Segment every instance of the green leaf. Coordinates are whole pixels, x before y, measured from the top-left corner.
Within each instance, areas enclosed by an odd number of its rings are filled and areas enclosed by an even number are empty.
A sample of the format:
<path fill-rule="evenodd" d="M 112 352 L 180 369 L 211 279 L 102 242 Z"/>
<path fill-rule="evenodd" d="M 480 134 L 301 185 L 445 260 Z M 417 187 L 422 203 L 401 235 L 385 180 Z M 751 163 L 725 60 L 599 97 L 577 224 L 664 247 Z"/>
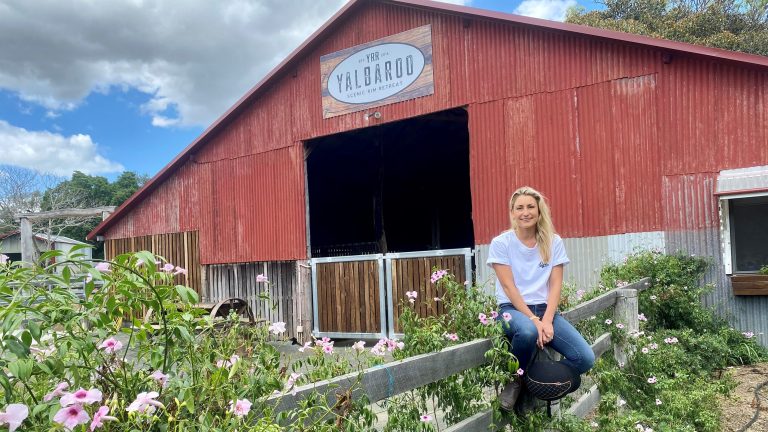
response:
<path fill-rule="evenodd" d="M 176 291 L 179 295 L 182 300 L 188 303 L 192 303 L 193 304 L 198 302 L 198 296 L 196 292 L 190 288 L 183 285 L 176 285 L 175 287 Z"/>
<path fill-rule="evenodd" d="M 40 405 L 36 405 L 32 410 L 32 417 L 35 417 L 49 407 L 48 406 L 47 404 L 38 404 Z"/>
<path fill-rule="evenodd" d="M 21 340 L 23 344 L 28 350 L 31 345 L 32 343 L 32 337 L 31 333 L 27 330 L 24 330 L 21 334 Z"/>
<path fill-rule="evenodd" d="M 5 347 L 9 350 L 19 358 L 24 358 L 28 357 L 29 353 L 29 349 L 25 346 L 16 338 L 12 336 L 8 336 L 4 341 Z"/>
<path fill-rule="evenodd" d="M 39 343 L 40 343 L 41 333 L 41 329 L 39 324 L 35 321 L 29 321 L 27 325 L 32 337 L 35 338 L 33 339 Z"/>

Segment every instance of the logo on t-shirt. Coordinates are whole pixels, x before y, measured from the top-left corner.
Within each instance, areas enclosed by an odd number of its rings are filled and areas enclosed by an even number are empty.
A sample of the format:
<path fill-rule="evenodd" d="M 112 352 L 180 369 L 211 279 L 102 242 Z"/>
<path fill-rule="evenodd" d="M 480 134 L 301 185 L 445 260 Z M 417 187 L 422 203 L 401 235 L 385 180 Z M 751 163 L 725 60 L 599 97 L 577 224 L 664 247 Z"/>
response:
<path fill-rule="evenodd" d="M 549 266 L 549 263 L 540 262 L 538 266 L 541 268 L 544 268 Z"/>

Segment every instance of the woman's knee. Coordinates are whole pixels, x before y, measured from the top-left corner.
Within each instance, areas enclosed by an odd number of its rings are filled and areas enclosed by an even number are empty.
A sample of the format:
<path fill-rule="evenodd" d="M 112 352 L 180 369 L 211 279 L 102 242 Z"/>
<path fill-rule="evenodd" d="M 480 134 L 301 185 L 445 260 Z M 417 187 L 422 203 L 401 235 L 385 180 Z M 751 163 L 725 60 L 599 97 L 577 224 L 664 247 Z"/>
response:
<path fill-rule="evenodd" d="M 583 352 L 581 354 L 579 361 L 574 363 L 578 370 L 578 374 L 582 374 L 590 370 L 594 366 L 595 360 L 595 356 L 590 346 L 590 349 Z"/>

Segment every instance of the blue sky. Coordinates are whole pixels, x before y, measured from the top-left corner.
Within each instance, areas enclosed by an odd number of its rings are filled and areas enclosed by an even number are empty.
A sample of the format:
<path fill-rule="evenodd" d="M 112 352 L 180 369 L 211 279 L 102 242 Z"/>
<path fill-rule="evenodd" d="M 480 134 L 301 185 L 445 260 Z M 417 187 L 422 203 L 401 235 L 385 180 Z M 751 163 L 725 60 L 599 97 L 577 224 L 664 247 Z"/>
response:
<path fill-rule="evenodd" d="M 153 176 L 198 136 L 198 135 L 344 4 L 346 0 L 183 0 L 115 0 L 96 2 L 85 0 L 0 0 L 0 107 L 0 164 L 14 165 L 64 177 L 76 170 L 113 179 L 125 170 Z M 593 9 L 595 4 L 586 0 L 446 0 L 446 2 L 561 21 L 568 7 L 577 4 Z"/>

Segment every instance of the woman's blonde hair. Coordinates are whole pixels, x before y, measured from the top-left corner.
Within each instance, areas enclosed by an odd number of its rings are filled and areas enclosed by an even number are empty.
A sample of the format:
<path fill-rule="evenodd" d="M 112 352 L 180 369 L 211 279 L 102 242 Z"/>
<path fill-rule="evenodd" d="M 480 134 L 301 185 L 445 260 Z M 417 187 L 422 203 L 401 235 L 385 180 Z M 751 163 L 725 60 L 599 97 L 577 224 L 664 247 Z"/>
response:
<path fill-rule="evenodd" d="M 549 263 L 551 256 L 551 248 L 555 230 L 553 225 L 549 208 L 545 198 L 540 192 L 528 186 L 524 186 L 516 190 L 509 199 L 509 210 L 511 212 L 518 197 L 525 195 L 533 197 L 537 203 L 539 211 L 539 216 L 536 228 L 536 238 L 543 264 L 544 263 Z M 516 231 L 517 225 L 510 213 L 511 229 Z"/>

